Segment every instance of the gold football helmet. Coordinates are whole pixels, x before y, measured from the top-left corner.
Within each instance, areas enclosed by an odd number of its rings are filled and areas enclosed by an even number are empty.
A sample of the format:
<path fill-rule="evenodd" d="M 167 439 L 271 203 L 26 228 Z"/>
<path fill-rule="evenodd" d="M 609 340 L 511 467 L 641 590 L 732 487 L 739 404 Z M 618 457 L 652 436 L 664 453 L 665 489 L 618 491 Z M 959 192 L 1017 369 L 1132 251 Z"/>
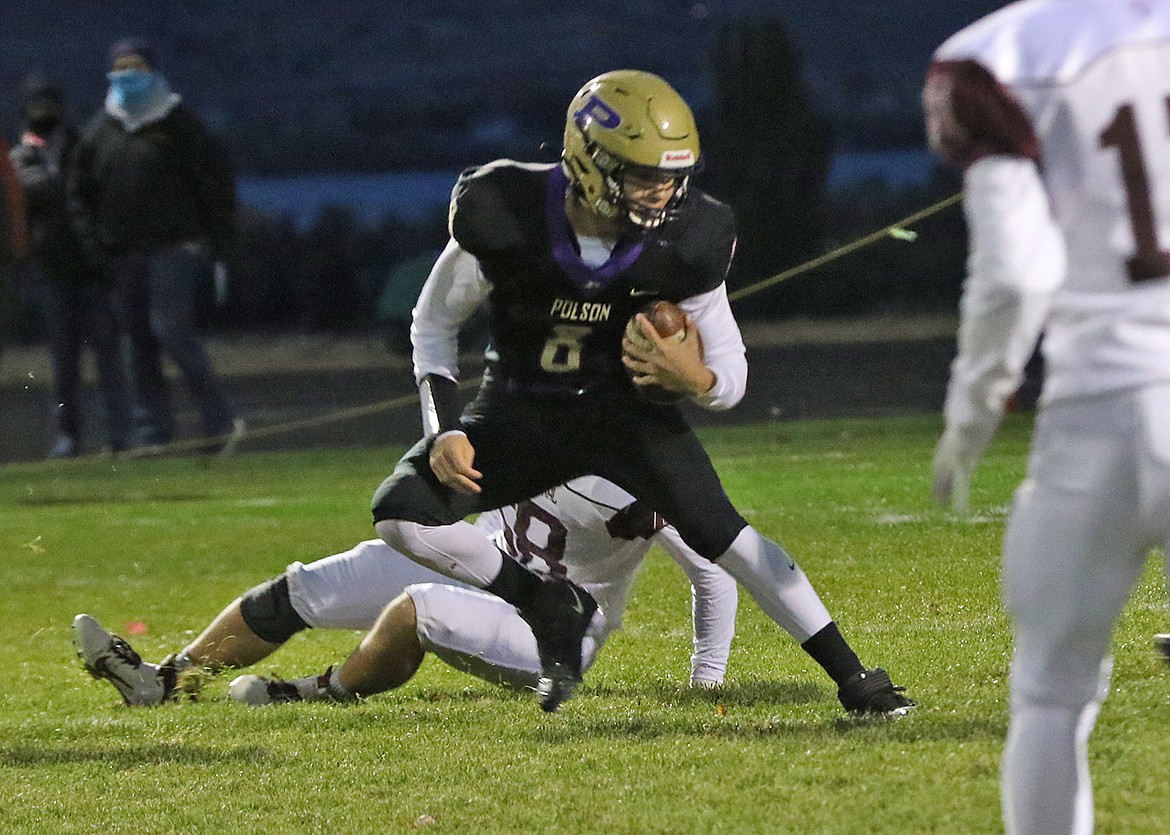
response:
<path fill-rule="evenodd" d="M 686 199 L 690 176 L 698 166 L 700 150 L 697 128 L 690 107 L 668 83 L 654 74 L 633 70 L 619 70 L 601 74 L 584 85 L 569 105 L 561 160 L 572 187 L 587 206 L 603 217 L 628 221 L 641 230 L 657 228 L 677 211 Z M 637 183 L 640 191 L 665 189 L 668 183 L 672 188 L 664 205 L 662 200 L 637 200 L 630 194 L 632 182 Z"/>

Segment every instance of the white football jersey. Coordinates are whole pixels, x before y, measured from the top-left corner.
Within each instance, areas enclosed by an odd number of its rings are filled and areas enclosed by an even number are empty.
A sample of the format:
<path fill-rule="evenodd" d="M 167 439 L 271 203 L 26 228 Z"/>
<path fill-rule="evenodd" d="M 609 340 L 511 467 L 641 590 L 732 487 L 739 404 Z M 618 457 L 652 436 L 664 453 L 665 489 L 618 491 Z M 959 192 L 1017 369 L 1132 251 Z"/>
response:
<path fill-rule="evenodd" d="M 607 480 L 592 476 L 574 479 L 531 499 L 480 515 L 475 524 L 490 534 L 497 546 L 534 570 L 568 578 L 589 590 L 608 617 L 620 616 L 637 570 L 655 535 L 667 523 L 659 516 L 635 503 L 631 495 Z M 712 570 L 723 572 L 705 560 Z"/>
<path fill-rule="evenodd" d="M 481 514 L 474 525 L 500 548 L 535 570 L 567 577 L 587 588 L 604 610 L 606 632 L 619 628 L 627 597 L 640 563 L 652 543 L 659 544 L 682 567 L 692 585 L 695 651 L 691 670 L 700 678 L 722 681 L 734 631 L 738 595 L 736 582 L 729 574 L 685 545 L 673 527 L 613 483 L 594 477 L 582 477 L 516 505 Z M 286 570 L 293 610 L 313 628 L 370 629 L 386 604 L 415 584 L 464 585 L 396 552 L 381 539 L 362 542 L 347 551 L 308 563 L 293 562 Z M 447 621 L 451 632 L 462 628 L 465 621 L 452 615 Z M 490 633 L 483 622 L 469 627 Z M 433 624 L 445 618 L 432 611 Z"/>
<path fill-rule="evenodd" d="M 1044 305 L 1045 401 L 1084 396 L 1170 380 L 1170 0 L 1026 0 L 1008 6 L 952 36 L 935 53 L 923 99 L 931 145 L 965 169 L 990 156 L 1035 160 L 1064 248 L 1068 267 L 1056 290 L 1033 293 L 1035 305 Z"/>

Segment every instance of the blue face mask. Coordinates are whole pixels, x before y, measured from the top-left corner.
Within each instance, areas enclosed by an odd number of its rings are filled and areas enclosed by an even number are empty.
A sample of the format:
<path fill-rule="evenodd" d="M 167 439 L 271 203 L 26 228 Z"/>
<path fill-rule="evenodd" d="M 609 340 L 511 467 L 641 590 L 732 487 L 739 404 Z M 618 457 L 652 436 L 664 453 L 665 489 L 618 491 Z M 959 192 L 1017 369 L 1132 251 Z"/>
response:
<path fill-rule="evenodd" d="M 129 69 L 113 71 L 107 74 L 107 78 L 110 84 L 110 92 L 115 103 L 124 109 L 132 108 L 144 99 L 151 89 L 156 78 L 155 73 L 145 70 Z"/>

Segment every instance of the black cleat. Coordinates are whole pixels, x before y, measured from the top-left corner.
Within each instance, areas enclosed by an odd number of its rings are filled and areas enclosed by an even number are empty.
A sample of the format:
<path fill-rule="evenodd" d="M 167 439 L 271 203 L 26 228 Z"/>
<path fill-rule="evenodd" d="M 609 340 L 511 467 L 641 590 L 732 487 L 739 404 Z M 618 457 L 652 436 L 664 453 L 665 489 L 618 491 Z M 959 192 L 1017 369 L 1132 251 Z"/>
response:
<path fill-rule="evenodd" d="M 1159 634 L 1154 637 L 1155 644 L 1166 662 L 1170 665 L 1170 634 Z"/>
<path fill-rule="evenodd" d="M 916 707 L 916 702 L 901 694 L 906 688 L 893 685 L 888 673 L 880 667 L 857 672 L 838 688 L 838 698 L 845 710 L 857 715 L 905 716 L 911 708 Z"/>
<path fill-rule="evenodd" d="M 541 709 L 547 712 L 555 712 L 562 703 L 572 698 L 581 680 L 581 676 L 579 672 L 575 674 L 559 663 L 554 663 L 549 667 L 545 667 L 538 682 L 537 688 Z"/>
<path fill-rule="evenodd" d="M 597 603 L 589 593 L 572 582 L 562 578 L 545 577 L 535 595 L 517 611 L 529 625 L 536 639 L 542 671 L 537 687 L 541 708 L 547 712 L 555 712 L 563 702 L 571 698 L 581 681 L 582 642 L 598 609 Z"/>

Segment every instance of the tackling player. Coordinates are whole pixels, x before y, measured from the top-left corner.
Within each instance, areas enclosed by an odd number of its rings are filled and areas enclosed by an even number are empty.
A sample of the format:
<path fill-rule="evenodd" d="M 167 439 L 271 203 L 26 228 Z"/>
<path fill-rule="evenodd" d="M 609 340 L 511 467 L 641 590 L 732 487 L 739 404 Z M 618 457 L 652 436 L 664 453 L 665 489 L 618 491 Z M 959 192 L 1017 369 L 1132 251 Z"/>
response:
<path fill-rule="evenodd" d="M 1086 743 L 1108 688 L 1110 634 L 1151 550 L 1170 541 L 1170 0 L 1032 0 L 1014 3 L 959 32 L 940 47 L 928 74 L 923 101 L 932 146 L 962 168 L 970 248 L 959 340 L 945 405 L 946 426 L 934 457 L 934 493 L 939 502 L 966 509 L 969 481 L 1042 330 L 1046 375 L 1026 479 L 1018 489 L 1004 544 L 1004 594 L 1016 628 L 1011 678 L 1011 720 L 1002 771 L 1003 809 L 1008 833 L 1090 833 L 1094 823 Z"/>
<path fill-rule="evenodd" d="M 622 69 L 588 81 L 569 104 L 561 163 L 545 166 L 501 160 L 463 174 L 455 187 L 450 208 L 450 239 L 420 294 L 412 325 L 415 371 L 423 406 L 425 437 L 404 456 L 373 497 L 375 529 L 396 551 L 513 604 L 534 633 L 542 671 L 538 687 L 542 709 L 555 711 L 580 682 L 582 641 L 600 616 L 591 595 L 569 581 L 535 574 L 503 556 L 463 518 L 533 495 L 590 472 L 612 481 L 676 524 L 680 536 L 693 550 L 733 575 L 774 619 L 783 608 L 777 596 L 795 570 L 784 551 L 752 529 L 731 504 L 708 457 L 677 407 L 651 403 L 636 391 L 647 384 L 678 392 L 709 409 L 729 409 L 740 400 L 747 380 L 744 347 L 723 285 L 736 243 L 732 211 L 690 184 L 701 155 L 692 111 L 673 88 L 653 74 Z M 831 623 L 810 649 L 857 706 L 880 712 L 902 711 L 913 703 L 897 692 L 884 670 L 865 670 Z M 475 401 L 461 415 L 456 396 L 458 330 L 482 302 L 487 307 L 490 338 L 483 384 Z M 641 318 L 650 349 L 622 339 L 627 321 L 651 298 L 676 302 L 688 315 L 685 339 L 668 344 Z"/>
<path fill-rule="evenodd" d="M 211 671 L 253 665 L 277 650 L 289 637 L 306 628 L 374 629 L 350 659 L 334 673 L 290 682 L 245 675 L 232 684 L 232 696 L 251 703 L 364 696 L 400 685 L 411 677 L 428 650 L 453 666 L 494 682 L 532 688 L 540 670 L 533 634 L 511 606 L 500 599 L 449 580 L 395 553 L 382 541 L 368 541 L 346 552 L 307 564 L 293 563 L 284 574 L 252 589 L 229 605 L 190 645 L 157 665 L 143 662 L 124 640 L 108 633 L 89 615 L 78 615 L 73 626 L 75 646 L 85 666 L 94 676 L 107 679 L 130 705 L 155 705 L 175 697 L 178 676 L 193 667 Z M 737 593 L 733 578 L 686 547 L 673 528 L 613 484 L 587 476 L 514 506 L 481 515 L 475 528 L 510 557 L 544 572 L 571 578 L 604 603 L 606 616 L 603 628 L 586 640 L 584 666 L 590 665 L 608 634 L 617 629 L 637 569 L 653 541 L 659 544 L 684 568 L 692 582 L 694 627 L 691 686 L 704 689 L 722 684 L 734 628 Z M 830 616 L 802 571 L 796 567 L 782 596 L 787 611 L 780 624 L 803 646 L 831 623 Z"/>

